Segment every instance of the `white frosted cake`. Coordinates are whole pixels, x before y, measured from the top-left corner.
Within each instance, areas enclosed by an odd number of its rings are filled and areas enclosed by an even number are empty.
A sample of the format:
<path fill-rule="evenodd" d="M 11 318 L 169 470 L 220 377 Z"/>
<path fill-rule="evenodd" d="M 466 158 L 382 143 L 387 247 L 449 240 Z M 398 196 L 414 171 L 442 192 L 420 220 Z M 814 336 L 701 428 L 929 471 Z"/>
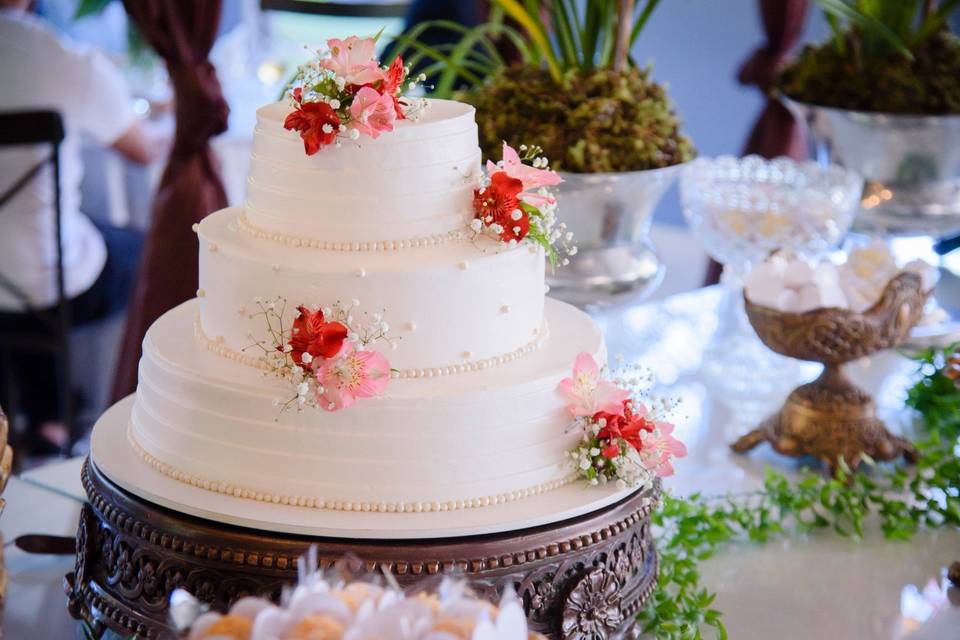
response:
<path fill-rule="evenodd" d="M 149 463 L 168 476 L 213 491 L 248 499 L 325 509 L 377 511 L 445 511 L 503 503 L 552 490 L 576 478 L 568 453 L 579 439 L 558 386 L 581 351 L 603 360 L 602 335 L 588 315 L 545 296 L 543 247 L 532 243 L 508 243 L 469 232 L 480 156 L 473 108 L 457 102 L 434 100 L 418 121 L 398 120 L 389 135 L 349 139 L 307 156 L 300 136 L 282 126 L 291 107 L 280 102 L 258 110 L 245 207 L 220 210 L 199 224 L 200 280 L 197 298 L 167 313 L 147 333 L 128 434 L 131 446 Z M 361 322 L 389 323 L 389 339 L 376 346 L 390 362 L 390 380 L 383 392 L 344 408 L 276 405 L 290 390 L 290 381 L 270 375 L 269 354 L 250 345 L 270 342 L 264 309 L 277 321 L 292 327 L 301 304 L 318 308 L 338 304 Z"/>

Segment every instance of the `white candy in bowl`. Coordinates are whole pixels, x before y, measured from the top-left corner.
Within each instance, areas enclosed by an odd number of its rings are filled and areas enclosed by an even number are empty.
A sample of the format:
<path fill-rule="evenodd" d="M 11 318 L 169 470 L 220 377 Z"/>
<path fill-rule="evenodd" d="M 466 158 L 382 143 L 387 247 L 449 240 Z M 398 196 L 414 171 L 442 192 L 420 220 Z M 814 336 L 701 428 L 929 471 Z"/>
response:
<path fill-rule="evenodd" d="M 776 254 L 752 269 L 745 278 L 745 295 L 752 303 L 789 313 L 802 313 L 816 309 L 829 308 L 849 309 L 860 314 L 873 306 L 881 297 L 886 286 L 891 280 L 904 271 L 917 273 L 921 278 L 923 291 L 931 291 L 936 285 L 939 275 L 936 268 L 921 260 L 914 260 L 900 267 L 885 244 L 877 242 L 865 247 L 851 251 L 846 261 L 838 265 L 826 259 L 815 263 L 799 258 Z"/>

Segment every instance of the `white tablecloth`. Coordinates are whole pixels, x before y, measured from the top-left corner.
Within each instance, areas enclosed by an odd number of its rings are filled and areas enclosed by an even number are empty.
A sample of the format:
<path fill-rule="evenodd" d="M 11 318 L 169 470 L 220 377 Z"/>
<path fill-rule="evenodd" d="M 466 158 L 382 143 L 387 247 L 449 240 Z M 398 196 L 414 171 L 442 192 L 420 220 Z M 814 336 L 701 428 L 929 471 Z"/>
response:
<path fill-rule="evenodd" d="M 824 534 L 773 542 L 763 547 L 746 544 L 731 547 L 702 565 L 706 586 L 718 593 L 717 605 L 722 611 L 732 639 L 808 640 L 812 638 L 953 639 L 960 637 L 960 605 L 947 602 L 943 574 L 948 563 L 960 558 L 960 531 L 923 532 L 910 542 L 886 542 L 876 531 L 859 543 Z M 690 455 L 677 464 L 677 474 L 667 485 L 678 494 L 698 490 L 711 494 L 758 489 L 767 463 L 795 474 L 798 463 L 778 456 L 765 446 L 744 457 L 731 453 L 726 444 L 746 427 L 740 403 L 729 406 L 712 395 L 698 373 L 704 348 L 710 336 L 719 290 L 705 289 L 640 306 L 608 309 L 596 314 L 606 333 L 612 354 L 621 353 L 650 367 L 663 391 L 681 399 L 676 428 L 689 445 Z M 14 536 L 27 532 L 73 535 L 83 492 L 79 482 L 79 459 L 35 469 L 12 481 L 6 492 L 8 506 L 0 521 L 7 545 L 7 564 L 11 575 L 10 592 L 2 627 L 10 638 L 68 638 L 72 624 L 65 612 L 61 578 L 72 566 L 72 559 L 29 556 L 9 547 Z M 868 390 L 883 390 L 881 405 L 890 423 L 898 424 L 897 404 L 912 364 L 889 352 L 859 364 L 852 373 Z M 785 381 L 782 389 L 763 401 L 772 407 L 789 391 L 792 381 Z"/>

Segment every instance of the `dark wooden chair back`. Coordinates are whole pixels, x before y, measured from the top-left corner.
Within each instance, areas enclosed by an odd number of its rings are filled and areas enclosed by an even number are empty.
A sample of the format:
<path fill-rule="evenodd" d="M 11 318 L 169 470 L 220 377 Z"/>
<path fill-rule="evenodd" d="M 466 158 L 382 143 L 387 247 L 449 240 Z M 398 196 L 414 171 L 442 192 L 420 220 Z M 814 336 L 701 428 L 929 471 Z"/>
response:
<path fill-rule="evenodd" d="M 63 121 L 58 112 L 45 110 L 15 112 L 0 112 L 0 148 L 33 145 L 49 145 L 49 154 L 27 170 L 0 194 L 0 217 L 5 205 L 35 179 L 48 163 L 52 168 L 54 200 L 57 304 L 47 308 L 38 308 L 30 303 L 30 297 L 0 272 L 0 286 L 23 303 L 25 313 L 35 319 L 35 328 L 0 332 L 0 365 L 3 369 L 5 398 L 1 400 L 12 418 L 17 416 L 19 391 L 17 381 L 13 379 L 10 358 L 11 352 L 46 352 L 54 355 L 58 363 L 56 374 L 59 400 L 64 413 L 62 417 L 71 434 L 69 448 L 79 436 L 75 431 L 71 398 L 69 345 L 70 329 L 69 304 L 65 292 L 62 237 L 62 222 L 59 148 L 65 136 Z"/>

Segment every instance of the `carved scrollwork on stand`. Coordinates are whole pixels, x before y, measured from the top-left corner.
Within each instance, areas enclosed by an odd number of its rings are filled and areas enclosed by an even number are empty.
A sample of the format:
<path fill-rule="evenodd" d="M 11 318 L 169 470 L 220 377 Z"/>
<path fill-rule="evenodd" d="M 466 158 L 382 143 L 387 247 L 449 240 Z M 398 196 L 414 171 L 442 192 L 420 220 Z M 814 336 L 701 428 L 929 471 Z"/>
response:
<path fill-rule="evenodd" d="M 573 587 L 568 595 L 562 612 L 561 631 L 564 640 L 604 640 L 616 634 L 625 620 L 621 608 L 621 583 L 613 573 L 603 565 L 588 572 Z"/>
<path fill-rule="evenodd" d="M 88 460 L 83 469 L 83 481 L 89 497 L 78 528 L 76 568 L 67 581 L 71 613 L 100 627 L 143 638 L 171 638 L 165 614 L 170 591 L 180 586 L 220 611 L 247 594 L 279 599 L 282 586 L 296 581 L 295 559 L 314 543 L 318 548 L 321 566 L 330 566 L 348 553 L 363 559 L 363 568 L 370 572 L 389 571 L 403 585 L 417 584 L 451 571 L 465 578 L 480 596 L 493 600 L 509 585 L 522 597 L 532 629 L 556 638 L 581 637 L 618 638 L 629 630 L 634 616 L 655 585 L 657 569 L 656 556 L 649 530 L 649 514 L 660 488 L 641 491 L 616 504 L 576 519 L 524 531 L 440 541 L 356 541 L 286 536 L 220 525 L 155 507 L 116 488 Z M 603 636 L 572 636 L 562 628 L 568 618 L 583 628 L 605 629 Z M 592 627 L 586 626 L 590 613 L 578 618 L 574 612 L 601 601 L 605 607 Z"/>

